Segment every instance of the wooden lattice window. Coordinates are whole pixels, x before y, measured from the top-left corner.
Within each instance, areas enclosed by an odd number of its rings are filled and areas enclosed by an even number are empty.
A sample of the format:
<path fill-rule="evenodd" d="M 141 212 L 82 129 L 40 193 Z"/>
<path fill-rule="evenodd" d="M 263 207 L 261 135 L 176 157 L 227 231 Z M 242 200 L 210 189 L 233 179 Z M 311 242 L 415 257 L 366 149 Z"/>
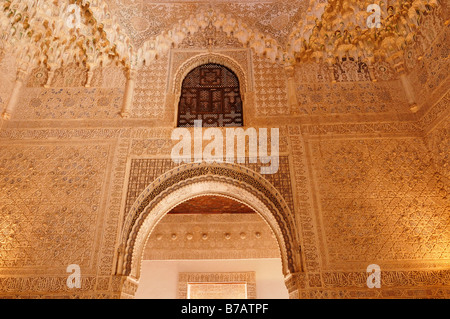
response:
<path fill-rule="evenodd" d="M 243 113 L 239 79 L 231 70 L 221 65 L 209 64 L 201 65 L 190 72 L 183 81 L 178 112 L 178 127 L 193 127 L 196 120 L 203 120 L 203 127 L 243 127 Z"/>

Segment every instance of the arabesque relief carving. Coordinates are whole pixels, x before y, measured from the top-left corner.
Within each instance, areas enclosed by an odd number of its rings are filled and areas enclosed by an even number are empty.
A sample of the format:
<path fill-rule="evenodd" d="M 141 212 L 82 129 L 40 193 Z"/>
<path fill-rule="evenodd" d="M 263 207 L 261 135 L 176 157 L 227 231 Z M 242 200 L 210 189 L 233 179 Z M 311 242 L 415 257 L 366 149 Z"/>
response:
<path fill-rule="evenodd" d="M 160 219 L 179 204 L 201 196 L 222 196 L 246 205 L 256 212 L 260 222 L 246 231 L 233 232 L 219 227 L 225 233 L 219 238 L 228 249 L 216 258 L 249 257 L 240 249 L 228 254 L 242 240 L 254 245 L 266 240 L 264 253 L 256 249 L 249 254 L 256 258 L 281 258 L 286 287 L 291 298 L 450 298 L 449 269 L 450 254 L 449 185 L 449 42 L 450 14 L 448 2 L 433 0 L 366 1 L 286 0 L 278 1 L 216 0 L 212 1 L 126 0 L 3 0 L 0 9 L 0 298 L 133 298 L 138 288 L 143 256 L 165 258 L 185 256 L 183 251 L 170 256 L 157 238 L 169 238 Z M 259 176 L 260 165 L 247 162 L 240 165 L 194 163 L 179 166 L 170 159 L 182 82 L 188 73 L 201 64 L 215 63 L 231 69 L 239 80 L 245 129 L 279 128 L 280 166 L 276 174 Z M 382 270 L 381 289 L 369 289 L 366 284 L 368 264 L 378 264 Z M 69 289 L 67 266 L 75 263 L 81 267 L 81 288 Z M 192 244 L 209 243 L 183 226 L 176 234 Z M 200 259 L 206 256 L 206 249 L 194 255 Z"/>

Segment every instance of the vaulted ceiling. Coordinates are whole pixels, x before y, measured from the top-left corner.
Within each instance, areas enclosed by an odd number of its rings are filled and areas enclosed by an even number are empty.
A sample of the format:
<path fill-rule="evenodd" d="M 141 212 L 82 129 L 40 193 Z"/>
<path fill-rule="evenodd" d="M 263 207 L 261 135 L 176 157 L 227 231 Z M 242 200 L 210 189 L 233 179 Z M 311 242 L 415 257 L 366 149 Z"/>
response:
<path fill-rule="evenodd" d="M 271 0 L 253 1 L 227 1 L 223 0 L 207 1 L 188 1 L 155 0 L 151 1 L 143 0 L 132 1 L 128 0 L 106 0 L 111 11 L 117 18 L 119 23 L 123 26 L 135 46 L 140 47 L 145 41 L 157 36 L 163 32 L 172 29 L 175 24 L 186 21 L 195 16 L 211 9 L 244 22 L 249 26 L 275 39 L 281 44 L 286 44 L 288 38 L 295 25 L 304 18 L 309 6 L 309 0 L 275 1 Z"/>
<path fill-rule="evenodd" d="M 244 45 L 252 48 L 255 53 L 266 57 L 274 62 L 289 65 L 309 60 L 321 61 L 331 64 L 342 58 L 360 59 L 368 63 L 381 59 L 387 59 L 397 63 L 401 59 L 406 47 L 427 36 L 424 21 L 431 15 L 447 16 L 447 4 L 434 0 L 391 0 L 379 3 L 380 27 L 369 26 L 367 20 L 374 12 L 368 9 L 374 0 L 319 0 L 241 1 L 136 0 L 1 0 L 0 25 L 0 51 L 10 51 L 17 57 L 20 68 L 27 69 L 38 64 L 45 65 L 50 71 L 74 61 L 92 69 L 113 63 L 121 64 L 126 68 L 139 68 L 164 54 L 181 43 L 187 36 L 211 25 L 226 32 L 228 36 L 236 38 Z"/>

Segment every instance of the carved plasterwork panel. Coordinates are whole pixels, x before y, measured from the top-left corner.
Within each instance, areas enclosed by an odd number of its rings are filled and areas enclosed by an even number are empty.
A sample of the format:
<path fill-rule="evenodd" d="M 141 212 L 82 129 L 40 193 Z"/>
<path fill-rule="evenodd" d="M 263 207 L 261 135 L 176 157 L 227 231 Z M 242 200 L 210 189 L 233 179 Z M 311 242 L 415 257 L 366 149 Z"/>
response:
<path fill-rule="evenodd" d="M 125 211 L 128 213 L 131 207 L 140 194 L 153 182 L 160 176 L 178 166 L 170 159 L 154 158 L 142 159 L 133 159 L 131 160 L 127 194 L 125 207 Z M 280 156 L 280 166 L 278 172 L 275 174 L 261 175 L 281 193 L 292 211 L 294 211 L 294 196 L 292 190 L 290 172 L 290 164 L 288 156 Z M 245 160 L 245 166 L 257 172 L 260 171 L 261 164 L 256 164 L 250 163 L 248 157 Z M 142 145 L 142 141 L 135 141 L 141 145 Z M 156 146 L 159 144 L 150 144 Z"/>
<path fill-rule="evenodd" d="M 247 283 L 188 283 L 188 295 L 187 299 L 215 299 L 213 300 L 222 299 L 247 299 Z"/>
<path fill-rule="evenodd" d="M 422 126 L 420 123 L 413 121 L 405 121 L 401 122 L 393 121 L 388 121 L 384 122 L 354 123 L 349 122 L 336 124 L 331 123 L 325 124 L 309 124 L 303 125 L 300 129 L 303 134 L 318 136 L 325 135 L 343 135 L 366 134 L 373 136 L 382 134 L 388 136 L 400 135 L 401 136 L 415 136 L 421 138 L 423 135 Z"/>
<path fill-rule="evenodd" d="M 386 62 L 379 61 L 373 66 L 375 77 L 379 82 L 372 82 L 368 72 L 368 66 L 360 62 L 348 60 L 329 67 L 323 63 L 303 63 L 295 66 L 295 81 L 297 85 L 296 93 L 299 106 L 295 113 L 301 115 L 318 115 L 322 116 L 344 114 L 365 114 L 370 115 L 383 113 L 388 114 L 394 113 L 398 114 L 409 112 L 409 108 L 404 90 L 394 71 L 392 66 Z"/>
<path fill-rule="evenodd" d="M 304 79 L 300 78 L 298 80 L 297 95 L 299 106 L 299 114 L 320 115 L 345 114 L 350 114 L 403 113 L 409 109 L 405 94 L 399 81 L 374 83 L 370 82 L 344 83 L 332 83 L 328 82 L 318 83 L 307 83 Z M 297 73 L 297 77 L 302 75 Z"/>
<path fill-rule="evenodd" d="M 105 68 L 101 68 L 102 72 L 102 78 L 101 87 L 104 88 L 121 88 L 121 89 L 125 88 L 126 80 L 125 73 L 123 69 L 119 67 L 103 67 Z"/>
<path fill-rule="evenodd" d="M 236 283 L 245 285 L 246 291 L 245 290 L 246 299 L 256 299 L 256 272 L 230 272 L 228 273 L 179 273 L 178 284 L 178 299 L 188 299 L 188 294 L 189 284 L 219 284 L 221 285 L 216 287 L 215 291 L 210 291 L 209 296 L 213 295 L 216 299 L 236 299 L 235 294 L 231 297 L 234 290 L 233 287 L 227 287 L 226 283 L 231 284 Z M 207 296 L 203 296 L 204 299 Z"/>
<path fill-rule="evenodd" d="M 144 42 L 152 37 L 156 36 L 165 30 L 169 30 L 171 26 L 181 20 L 183 21 L 188 19 L 190 15 L 194 15 L 200 11 L 208 9 L 210 5 L 204 2 L 188 1 L 181 2 L 165 1 L 136 1 L 130 2 L 126 0 L 110 0 L 108 2 L 110 11 L 117 17 L 120 23 L 125 29 L 136 47 L 140 47 Z M 256 2 L 244 1 L 215 1 L 214 8 L 222 12 L 226 15 L 230 14 L 237 19 L 245 21 L 249 25 L 253 26 L 261 32 L 270 35 L 281 43 L 285 43 L 292 29 L 308 8 L 309 3 L 303 0 L 289 1 L 284 0 L 282 1 L 260 1 Z"/>
<path fill-rule="evenodd" d="M 435 167 L 441 176 L 449 178 L 450 174 L 449 160 L 450 148 L 450 118 L 447 114 L 442 120 L 439 124 L 435 127 L 426 135 L 425 139 L 427 146 L 430 151 Z"/>
<path fill-rule="evenodd" d="M 52 87 L 57 87 L 61 88 L 66 87 L 83 87 L 86 83 L 88 69 L 82 66 L 78 66 L 73 63 L 54 71 L 54 75 L 49 84 L 48 81 L 49 73 L 46 67 L 41 66 L 32 70 L 30 75 L 26 84 L 27 87 L 42 87 L 47 84 Z M 102 69 L 98 68 L 93 71 L 91 86 L 96 87 L 101 87 L 102 83 Z"/>
<path fill-rule="evenodd" d="M 144 68 L 138 72 L 136 87 L 134 93 L 134 98 L 132 110 L 132 116 L 138 118 L 150 118 L 165 119 L 166 114 L 167 112 L 165 103 L 168 72 L 168 57 L 162 57 L 155 61 L 150 65 Z"/>
<path fill-rule="evenodd" d="M 279 248 L 274 235 L 261 217 L 257 214 L 203 214 L 201 210 L 196 214 L 168 214 L 158 224 L 153 231 L 147 242 L 144 254 L 144 260 L 214 259 L 241 259 L 264 258 L 280 258 Z"/>
<path fill-rule="evenodd" d="M 255 92 L 256 98 L 255 97 L 256 116 L 273 116 L 286 115 L 290 113 L 287 98 L 287 77 L 283 67 L 272 63 L 264 58 L 253 55 L 253 68 L 255 83 Z"/>
<path fill-rule="evenodd" d="M 369 73 L 367 64 L 353 60 L 348 60 L 334 64 L 330 67 L 326 64 L 322 62 L 314 62 L 310 61 L 298 64 L 295 66 L 297 83 L 330 83 L 332 80 L 338 82 L 368 82 L 372 80 Z M 373 65 L 374 75 L 375 79 L 379 81 L 389 81 L 397 79 L 397 75 L 395 70 L 391 64 L 385 61 L 378 61 Z"/>
<path fill-rule="evenodd" d="M 301 130 L 300 126 L 291 126 L 289 129 L 289 138 L 292 155 L 293 169 L 293 173 L 295 184 L 295 190 L 297 198 L 298 212 L 297 217 L 299 228 L 299 236 L 302 241 L 302 252 L 304 257 L 305 271 L 316 273 L 320 271 L 321 267 L 321 258 L 319 250 L 318 237 L 318 225 L 315 219 L 313 208 L 313 192 L 310 185 L 312 180 L 308 168 L 307 155 L 308 150 L 305 146 L 305 142 Z"/>
<path fill-rule="evenodd" d="M 195 68 L 201 65 L 211 63 L 219 64 L 225 66 L 233 71 L 237 76 L 240 82 L 241 95 L 251 89 L 248 64 L 248 50 L 223 50 L 216 52 L 192 51 L 173 51 L 170 68 L 171 70 L 169 92 L 177 95 L 180 94 L 182 83 L 187 74 Z"/>
<path fill-rule="evenodd" d="M 329 68 L 325 63 L 305 62 L 295 66 L 295 75 L 296 83 L 330 83 L 332 79 L 332 75 L 334 75 L 334 72 L 330 72 Z"/>
<path fill-rule="evenodd" d="M 123 224 L 121 241 L 126 248 L 124 258 L 124 273 L 139 279 L 141 253 L 151 231 L 158 221 L 167 212 L 182 202 L 199 196 L 214 195 L 226 196 L 243 203 L 249 206 L 260 214 L 270 226 L 276 235 L 281 252 L 285 272 L 295 272 L 300 265 L 295 232 L 291 232 L 295 227 L 294 217 L 287 204 L 272 185 L 258 174 L 238 165 L 224 164 L 214 164 L 194 165 L 190 164 L 170 171 L 148 186 L 144 192 L 135 201 Z M 289 232 L 286 225 L 291 225 Z"/>
<path fill-rule="evenodd" d="M 315 183 L 319 198 L 320 219 L 323 226 L 324 254 L 331 269 L 367 266 L 372 263 L 382 264 L 386 267 L 420 267 L 446 265 L 450 257 L 450 219 L 448 213 L 448 178 L 439 174 L 424 144 L 419 140 L 404 138 L 402 139 L 342 140 L 310 141 L 312 161 L 315 165 L 314 173 Z"/>
<path fill-rule="evenodd" d="M 228 36 L 224 31 L 218 29 L 211 24 L 203 30 L 201 30 L 191 35 L 190 34 L 184 39 L 182 43 L 177 46 L 177 49 L 203 49 L 207 48 L 211 50 L 216 50 L 222 48 L 243 48 L 243 46 L 236 38 L 232 36 Z"/>
<path fill-rule="evenodd" d="M 424 109 L 424 113 L 418 122 L 419 126 L 423 130 L 426 135 L 439 123 L 447 118 L 449 114 L 450 110 L 449 105 L 450 107 L 450 91 L 449 89 L 443 97 L 436 103 L 431 107 Z"/>
<path fill-rule="evenodd" d="M 374 73 L 374 78 L 378 81 L 392 81 L 396 79 L 398 79 L 398 74 L 395 70 L 394 66 L 391 63 L 381 60 L 375 63 L 373 67 Z"/>
<path fill-rule="evenodd" d="M 94 271 L 97 263 L 95 250 L 99 244 L 96 236 L 101 229 L 101 218 L 103 207 L 102 196 L 104 195 L 112 148 L 109 143 L 76 143 L 72 144 L 28 143 L 7 143 L 3 141 L 0 153 L 0 215 L 1 252 L 0 265 L 2 274 L 20 270 L 21 273 L 31 270 L 44 270 L 48 273 L 52 270 L 64 271 L 69 264 L 76 263 L 86 271 Z"/>
<path fill-rule="evenodd" d="M 105 236 L 103 236 L 102 241 L 100 254 L 101 256 L 98 269 L 98 273 L 99 275 L 107 276 L 115 272 L 114 258 L 116 253 L 117 243 L 117 236 L 119 232 L 121 222 L 123 217 L 122 206 L 123 195 L 127 169 L 127 158 L 130 147 L 130 141 L 126 139 L 120 139 L 115 152 L 115 156 L 111 172 L 111 184 L 105 219 Z"/>
<path fill-rule="evenodd" d="M 337 82 L 361 82 L 370 81 L 370 77 L 368 65 L 364 62 L 358 61 L 352 58 L 353 59 L 346 59 L 337 63 L 333 65 L 333 70 L 334 80 Z"/>
<path fill-rule="evenodd" d="M 25 88 L 16 111 L 14 118 L 22 120 L 52 119 L 56 119 L 60 120 L 64 119 L 68 120 L 73 119 L 116 119 L 121 117 L 119 115 L 123 99 L 123 89 L 119 88 L 112 89 L 106 88 L 51 88 L 47 89 L 38 87 L 39 88 Z"/>
<path fill-rule="evenodd" d="M 57 88 L 63 88 L 84 87 L 86 83 L 88 69 L 83 66 L 80 66 L 72 63 L 56 70 L 55 70 L 53 78 L 49 86 Z M 123 88 L 125 85 L 125 80 L 124 71 L 119 67 L 112 67 L 96 68 L 93 72 L 92 79 L 90 85 L 91 87 L 112 88 Z M 45 66 L 40 66 L 31 71 L 26 83 L 26 87 L 42 87 L 47 84 L 49 70 Z"/>
<path fill-rule="evenodd" d="M 450 50 L 450 30 L 447 26 L 431 44 L 424 50 L 423 59 L 417 62 L 409 75 L 410 81 L 414 89 L 414 96 L 418 104 L 426 107 L 430 107 L 448 90 L 449 76 L 448 70 L 450 67 L 450 60 L 449 56 Z"/>
<path fill-rule="evenodd" d="M 299 298 L 314 299 L 448 299 L 450 295 L 448 288 L 450 284 L 449 279 L 449 270 L 422 271 L 383 271 L 381 278 L 381 289 L 367 289 L 367 274 L 365 271 L 355 272 L 324 272 L 322 276 L 325 288 L 319 289 L 305 289 L 300 291 Z"/>

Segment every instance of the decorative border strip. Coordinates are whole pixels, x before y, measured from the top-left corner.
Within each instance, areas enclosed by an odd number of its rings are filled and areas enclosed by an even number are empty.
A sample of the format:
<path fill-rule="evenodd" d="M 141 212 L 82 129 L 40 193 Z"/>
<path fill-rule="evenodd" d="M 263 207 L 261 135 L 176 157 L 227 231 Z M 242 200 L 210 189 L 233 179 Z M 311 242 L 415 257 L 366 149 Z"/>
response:
<path fill-rule="evenodd" d="M 255 272 L 229 272 L 225 273 L 179 273 L 178 290 L 178 299 L 187 299 L 188 287 L 188 283 L 234 283 L 238 282 L 247 284 L 247 299 L 256 299 L 256 276 Z"/>

